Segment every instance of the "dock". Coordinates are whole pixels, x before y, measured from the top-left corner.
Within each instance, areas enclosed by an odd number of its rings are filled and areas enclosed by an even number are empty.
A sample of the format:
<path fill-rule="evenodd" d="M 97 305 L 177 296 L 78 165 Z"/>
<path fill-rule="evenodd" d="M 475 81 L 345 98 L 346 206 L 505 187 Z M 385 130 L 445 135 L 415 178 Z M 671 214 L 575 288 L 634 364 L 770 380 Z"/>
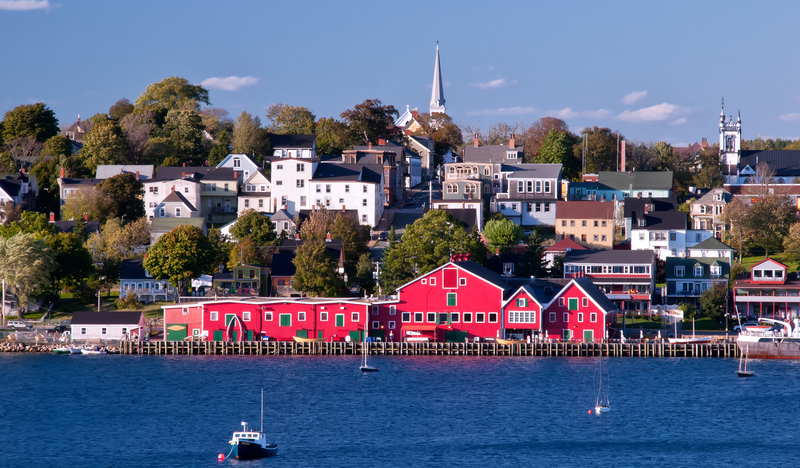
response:
<path fill-rule="evenodd" d="M 496 343 L 413 342 L 324 342 L 308 343 L 264 341 L 221 342 L 217 341 L 153 341 L 149 342 L 121 342 L 119 348 L 120 354 L 133 355 L 190 355 L 281 356 L 314 355 L 347 356 L 361 355 L 366 345 L 368 354 L 380 356 L 496 356 L 571 357 L 605 356 L 610 357 L 697 357 L 738 358 L 740 353 L 735 341 L 724 341 L 707 344 L 670 344 L 665 342 L 617 343 L 578 343 L 544 342 L 503 345 Z"/>

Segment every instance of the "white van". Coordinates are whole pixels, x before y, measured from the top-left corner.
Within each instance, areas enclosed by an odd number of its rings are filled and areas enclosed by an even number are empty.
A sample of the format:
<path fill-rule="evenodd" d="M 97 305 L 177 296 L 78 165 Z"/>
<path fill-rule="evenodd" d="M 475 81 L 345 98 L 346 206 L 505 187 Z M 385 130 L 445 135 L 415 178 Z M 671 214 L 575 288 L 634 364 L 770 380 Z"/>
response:
<path fill-rule="evenodd" d="M 10 328 L 20 330 L 31 329 L 34 327 L 33 326 L 23 321 L 15 320 L 11 320 L 7 322 L 7 327 Z"/>

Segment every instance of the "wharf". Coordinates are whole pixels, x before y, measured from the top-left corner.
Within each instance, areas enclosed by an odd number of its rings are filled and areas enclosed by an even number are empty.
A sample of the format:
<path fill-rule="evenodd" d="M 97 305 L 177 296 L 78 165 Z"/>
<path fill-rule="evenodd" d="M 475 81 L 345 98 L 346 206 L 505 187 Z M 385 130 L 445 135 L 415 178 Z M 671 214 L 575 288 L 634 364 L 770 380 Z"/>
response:
<path fill-rule="evenodd" d="M 412 355 L 437 356 L 529 356 L 552 357 L 605 356 L 612 357 L 705 357 L 726 358 L 739 357 L 740 352 L 735 342 L 725 341 L 707 344 L 670 344 L 665 342 L 619 343 L 571 343 L 545 342 L 504 345 L 495 343 L 389 342 L 366 343 L 360 342 L 319 342 L 313 343 L 248 341 L 234 342 L 151 341 L 147 342 L 121 342 L 120 354 L 157 355 L 256 355 L 267 356 L 290 355 L 361 355 L 365 344 L 369 355 L 401 356 Z"/>

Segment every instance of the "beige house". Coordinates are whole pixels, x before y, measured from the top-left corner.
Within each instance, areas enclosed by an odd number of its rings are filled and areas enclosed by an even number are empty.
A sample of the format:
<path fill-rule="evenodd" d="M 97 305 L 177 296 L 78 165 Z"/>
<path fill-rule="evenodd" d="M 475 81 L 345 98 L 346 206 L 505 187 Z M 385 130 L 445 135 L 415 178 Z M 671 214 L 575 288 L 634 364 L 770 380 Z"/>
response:
<path fill-rule="evenodd" d="M 556 242 L 566 239 L 570 239 L 590 248 L 595 249 L 612 249 L 614 244 L 615 220 L 615 203 L 611 201 L 556 201 L 556 221 L 555 238 Z"/>

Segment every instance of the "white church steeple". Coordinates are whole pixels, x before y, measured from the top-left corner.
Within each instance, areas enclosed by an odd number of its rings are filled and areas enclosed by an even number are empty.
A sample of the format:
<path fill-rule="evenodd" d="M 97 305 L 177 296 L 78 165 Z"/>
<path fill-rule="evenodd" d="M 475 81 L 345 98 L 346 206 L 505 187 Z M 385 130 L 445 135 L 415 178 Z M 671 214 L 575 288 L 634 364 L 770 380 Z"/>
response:
<path fill-rule="evenodd" d="M 738 166 L 740 157 L 741 141 L 741 117 L 740 112 L 736 121 L 731 117 L 726 120 L 724 112 L 724 99 L 723 97 L 719 128 L 720 140 L 719 145 L 721 157 L 721 162 L 724 166 L 725 175 L 729 176 L 735 176 L 739 170 Z"/>
<path fill-rule="evenodd" d="M 443 86 L 442 82 L 439 52 L 438 41 L 437 42 L 434 74 L 433 79 L 432 93 L 429 110 L 431 115 L 436 112 L 441 113 L 446 113 L 445 101 L 443 93 Z"/>

